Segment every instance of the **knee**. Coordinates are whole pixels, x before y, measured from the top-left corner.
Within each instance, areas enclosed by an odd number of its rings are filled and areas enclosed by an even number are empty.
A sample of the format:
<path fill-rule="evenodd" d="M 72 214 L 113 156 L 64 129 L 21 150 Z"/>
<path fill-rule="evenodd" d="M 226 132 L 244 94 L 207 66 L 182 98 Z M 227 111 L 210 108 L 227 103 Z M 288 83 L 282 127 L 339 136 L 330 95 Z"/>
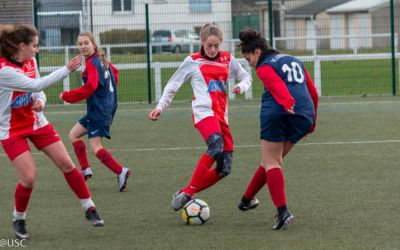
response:
<path fill-rule="evenodd" d="M 36 180 L 36 175 L 34 174 L 28 174 L 23 176 L 22 176 L 20 180 L 20 184 L 21 183 L 23 187 L 28 188 L 33 188 Z"/>
<path fill-rule="evenodd" d="M 79 139 L 73 132 L 72 130 L 71 130 L 68 136 L 69 139 L 71 143 L 73 143 Z"/>
<path fill-rule="evenodd" d="M 216 170 L 218 174 L 221 178 L 223 178 L 227 176 L 231 173 L 232 169 L 232 152 L 229 152 L 225 151 L 217 162 L 217 165 Z"/>
<path fill-rule="evenodd" d="M 58 162 L 58 166 L 63 173 L 67 173 L 72 171 L 75 166 L 72 160 L 68 157 L 67 157 L 63 159 Z"/>
<path fill-rule="evenodd" d="M 220 133 L 214 133 L 207 138 L 206 142 L 208 147 L 207 154 L 214 158 L 216 160 L 218 160 L 220 157 L 222 155 L 224 146 L 223 141 L 222 134 Z"/>

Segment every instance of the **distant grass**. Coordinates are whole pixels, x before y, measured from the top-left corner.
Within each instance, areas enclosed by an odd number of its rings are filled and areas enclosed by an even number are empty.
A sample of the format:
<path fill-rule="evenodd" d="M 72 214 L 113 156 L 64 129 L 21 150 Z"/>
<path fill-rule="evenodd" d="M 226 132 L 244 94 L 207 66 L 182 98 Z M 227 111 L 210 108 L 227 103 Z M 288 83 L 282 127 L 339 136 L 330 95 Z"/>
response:
<path fill-rule="evenodd" d="M 392 95 L 391 59 L 385 60 L 355 60 L 347 61 L 321 62 L 322 92 L 322 96 L 361 96 Z M 120 70 L 120 83 L 118 89 L 118 93 L 120 102 L 133 102 L 144 103 L 148 102 L 148 92 L 147 69 L 131 69 L 129 70 Z M 146 63 L 146 58 L 144 54 L 133 55 L 125 55 L 117 54 L 112 56 L 112 61 L 114 64 L 127 63 Z M 41 53 L 41 66 L 58 65 L 63 65 L 63 54 L 44 52 Z M 163 53 L 163 54 L 153 54 L 153 60 L 161 62 L 176 61 L 181 61 L 185 58 L 186 54 Z M 62 84 L 58 84 L 58 86 L 49 88 L 45 91 L 47 95 L 49 104 L 61 104 L 57 97 L 62 90 Z M 175 99 L 180 100 L 191 101 L 192 93 L 190 83 L 185 83 L 182 88 L 178 93 Z M 263 86 L 253 70 L 253 98 L 259 98 L 262 94 L 263 90 Z M 177 68 L 164 68 L 162 71 L 162 84 L 163 88 Z M 71 75 L 71 89 L 81 85 L 78 72 Z M 151 76 L 152 86 L 151 99 L 153 103 L 155 99 L 154 72 L 152 69 Z M 314 73 L 314 67 L 312 62 L 306 62 L 305 65 L 313 78 Z M 380 50 L 369 50 L 366 52 L 383 52 Z M 398 59 L 396 62 L 396 69 L 398 69 Z M 396 76 L 397 82 L 400 77 Z M 238 97 L 238 99 L 243 99 L 243 97 Z"/>
<path fill-rule="evenodd" d="M 88 181 L 94 200 L 105 221 L 104 228 L 94 228 L 85 220 L 78 201 L 66 184 L 63 176 L 47 157 L 32 149 L 38 168 L 38 176 L 26 222 L 32 238 L 26 243 L 28 249 L 183 249 L 308 249 L 400 249 L 400 238 L 397 222 L 400 218 L 398 211 L 399 170 L 398 165 L 400 138 L 398 131 L 400 104 L 399 97 L 334 98 L 321 98 L 316 132 L 296 146 L 283 161 L 288 205 L 296 218 L 286 231 L 276 232 L 271 229 L 276 212 L 265 186 L 256 197 L 262 202 L 257 209 L 241 213 L 236 207 L 260 159 L 258 132 L 259 101 L 242 101 L 232 102 L 230 108 L 230 124 L 235 143 L 233 172 L 221 182 L 195 196 L 207 201 L 211 209 L 211 218 L 205 225 L 197 227 L 186 226 L 180 218 L 180 212 L 174 212 L 171 207 L 171 195 L 178 189 L 186 185 L 199 158 L 206 148 L 202 139 L 191 123 L 191 111 L 189 103 L 174 103 L 157 122 L 152 122 L 146 117 L 153 105 L 142 104 L 120 105 L 115 122 L 112 127 L 112 139 L 103 141 L 104 146 L 120 161 L 133 170 L 133 176 L 129 179 L 127 191 L 123 193 L 118 192 L 116 176 L 102 165 L 93 155 L 88 154 L 94 173 L 93 178 Z M 7 158 L 2 153 L 0 192 L 0 204 L 0 239 L 12 239 L 13 235 L 11 223 L 14 191 L 17 177 Z M 84 112 L 84 105 L 68 107 L 47 107 L 47 116 L 63 139 L 75 162 L 77 162 L 67 138 L 68 131 Z"/>

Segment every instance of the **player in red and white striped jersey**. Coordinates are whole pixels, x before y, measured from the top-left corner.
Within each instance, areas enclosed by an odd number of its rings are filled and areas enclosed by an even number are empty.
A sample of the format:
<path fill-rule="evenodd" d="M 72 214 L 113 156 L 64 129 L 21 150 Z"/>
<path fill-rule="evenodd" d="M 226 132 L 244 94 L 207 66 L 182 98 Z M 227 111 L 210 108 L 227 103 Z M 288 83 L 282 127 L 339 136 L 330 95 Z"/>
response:
<path fill-rule="evenodd" d="M 195 169 L 189 184 L 175 193 L 173 197 L 172 206 L 174 210 L 178 210 L 184 206 L 192 197 L 196 193 L 213 185 L 231 172 L 232 164 L 232 156 L 234 145 L 228 122 L 228 101 L 227 97 L 228 85 L 228 81 L 232 79 L 236 79 L 240 82 L 232 88 L 234 93 L 239 94 L 244 93 L 250 87 L 252 80 L 250 76 L 233 56 L 226 52 L 220 50 L 220 46 L 223 38 L 222 30 L 217 26 L 209 23 L 204 25 L 201 31 L 201 47 L 199 52 L 186 58 L 166 85 L 163 94 L 156 107 L 149 115 L 150 119 L 157 120 L 160 115 L 170 104 L 173 98 L 179 89 L 186 80 L 190 79 L 194 95 L 192 103 L 193 115 L 193 122 L 196 128 L 200 132 L 208 147 L 207 152 L 202 155 Z M 217 162 L 215 168 L 212 168 L 213 162 Z"/>
<path fill-rule="evenodd" d="M 62 79 L 81 65 L 81 59 L 78 55 L 70 61 L 63 67 L 42 78 L 40 77 L 34 57 L 38 50 L 38 33 L 32 25 L 5 25 L 0 28 L 0 138 L 3 148 L 16 170 L 19 178 L 15 193 L 15 205 L 13 215 L 14 230 L 17 237 L 21 239 L 30 238 L 25 226 L 28 205 L 36 178 L 36 167 L 28 143 L 28 139 L 40 150 L 50 157 L 64 175 L 71 188 L 78 197 L 85 210 L 86 216 L 95 226 L 104 224 L 98 215 L 83 177 L 72 161 L 57 133 L 45 117 L 43 113 L 46 97 L 42 90 Z"/>

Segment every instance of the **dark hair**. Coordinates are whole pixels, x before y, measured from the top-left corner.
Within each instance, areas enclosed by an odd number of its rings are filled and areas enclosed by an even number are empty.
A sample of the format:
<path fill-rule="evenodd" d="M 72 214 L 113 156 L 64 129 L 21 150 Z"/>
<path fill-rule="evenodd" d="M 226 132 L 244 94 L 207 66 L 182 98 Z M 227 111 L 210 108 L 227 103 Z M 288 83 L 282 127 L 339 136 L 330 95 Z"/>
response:
<path fill-rule="evenodd" d="M 0 26 L 0 56 L 11 57 L 15 55 L 18 51 L 18 45 L 22 42 L 27 45 L 33 41 L 34 37 L 38 37 L 38 33 L 35 27 L 29 24 L 8 24 Z"/>
<path fill-rule="evenodd" d="M 108 71 L 109 67 L 109 62 L 106 56 L 106 54 L 103 49 L 100 48 L 97 44 L 95 38 L 91 32 L 83 32 L 79 34 L 78 39 L 80 36 L 84 36 L 88 37 L 91 42 L 95 48 L 95 52 L 99 53 L 101 60 L 103 64 Z"/>
<path fill-rule="evenodd" d="M 269 47 L 267 42 L 265 38 L 260 35 L 262 34 L 252 29 L 248 28 L 246 29 L 245 29 L 239 33 L 240 44 L 238 46 L 241 50 L 242 53 L 250 53 L 254 52 L 257 48 L 262 50 L 264 52 L 268 51 L 266 50 L 271 50 Z"/>

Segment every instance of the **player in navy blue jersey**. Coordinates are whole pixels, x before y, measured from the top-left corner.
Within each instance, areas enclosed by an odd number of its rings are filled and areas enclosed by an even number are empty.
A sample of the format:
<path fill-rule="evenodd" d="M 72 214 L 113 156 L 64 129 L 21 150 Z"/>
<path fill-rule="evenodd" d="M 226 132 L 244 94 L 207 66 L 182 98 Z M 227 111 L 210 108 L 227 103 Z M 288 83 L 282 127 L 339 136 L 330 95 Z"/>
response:
<path fill-rule="evenodd" d="M 260 189 L 267 183 L 272 200 L 278 211 L 278 218 L 272 229 L 276 230 L 283 229 L 295 218 L 287 208 L 284 179 L 282 168 L 283 159 L 298 141 L 314 131 L 318 104 L 318 93 L 306 69 L 301 61 L 293 56 L 282 54 L 268 47 L 266 40 L 257 31 L 246 29 L 238 34 L 241 42 L 239 46 L 244 56 L 251 66 L 255 68 L 258 76 L 264 85 L 260 117 L 260 136 L 262 148 L 262 162 L 254 174 L 245 192 L 239 205 L 239 209 L 243 211 L 256 208 L 260 202 L 254 197 Z"/>
<path fill-rule="evenodd" d="M 103 164 L 116 174 L 118 175 L 119 190 L 122 192 L 126 187 L 127 178 L 131 175 L 131 171 L 127 168 L 122 166 L 102 145 L 101 141 L 103 137 L 111 139 L 110 129 L 117 107 L 117 97 L 118 71 L 106 58 L 103 51 L 98 47 L 92 34 L 88 32 L 84 32 L 79 35 L 77 41 L 78 48 L 82 56 L 85 57 L 86 67 L 82 74 L 83 86 L 73 90 L 61 93 L 60 98 L 69 103 L 74 103 L 86 99 L 87 107 L 87 114 L 80 119 L 73 127 L 70 132 L 69 136 L 82 169 L 82 173 L 86 180 L 92 177 L 92 170 L 87 159 L 86 146 L 82 138 L 86 133 L 89 139 L 90 149 Z"/>

